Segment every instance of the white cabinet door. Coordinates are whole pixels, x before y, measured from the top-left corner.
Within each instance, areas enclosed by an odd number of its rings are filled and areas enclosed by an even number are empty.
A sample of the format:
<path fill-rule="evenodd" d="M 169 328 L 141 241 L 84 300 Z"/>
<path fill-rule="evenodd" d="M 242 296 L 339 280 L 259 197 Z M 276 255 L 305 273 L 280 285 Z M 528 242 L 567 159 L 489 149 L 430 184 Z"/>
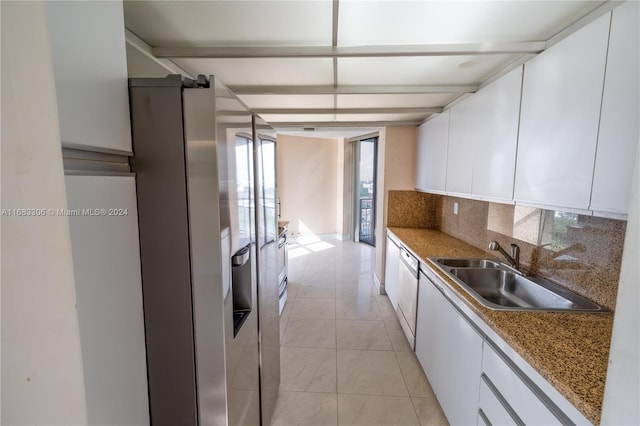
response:
<path fill-rule="evenodd" d="M 430 281 L 421 273 L 419 276 L 419 284 L 417 313 L 416 336 L 415 349 L 416 355 L 434 391 L 437 391 L 436 388 L 438 377 L 437 352 L 438 350 L 437 333 L 439 321 L 439 305 L 444 302 L 444 298 Z"/>
<path fill-rule="evenodd" d="M 496 389 L 502 396 L 507 404 L 519 419 L 527 425 L 552 425 L 569 424 L 569 418 L 560 420 L 553 414 L 545 403 L 532 391 L 533 387 L 524 382 L 489 344 L 485 344 L 482 356 L 482 370 Z"/>
<path fill-rule="evenodd" d="M 640 59 L 640 3 L 630 0 L 613 10 L 605 80 L 599 133 L 590 210 L 627 214 L 634 162 L 639 139 L 639 133 Z"/>
<path fill-rule="evenodd" d="M 64 147 L 77 147 L 81 146 L 126 152 L 131 152 L 131 143 L 123 9 L 122 1 L 71 1 L 67 2 L 48 2 L 48 21 L 62 143 Z"/>
<path fill-rule="evenodd" d="M 467 139 L 473 146 L 472 188 L 471 193 L 477 198 L 495 199 L 502 201 L 511 201 L 513 197 L 520 105 L 523 68 L 518 67 L 475 94 L 470 98 L 473 113 L 469 118 Z"/>
<path fill-rule="evenodd" d="M 483 415 L 488 421 L 488 425 L 503 426 L 518 424 L 513 417 L 503 402 L 498 397 L 489 386 L 485 380 L 481 380 L 480 386 L 479 405 L 479 411 L 482 411 Z M 484 424 L 479 422 L 479 425 Z"/>
<path fill-rule="evenodd" d="M 519 67 L 469 97 L 451 109 L 446 188 L 448 194 L 472 195 L 476 198 L 496 199 L 502 201 L 511 201 L 513 197 L 513 189 L 518 131 L 522 77 L 522 67 Z"/>
<path fill-rule="evenodd" d="M 85 379 L 88 418 L 89 424 L 128 424 L 142 425 L 149 424 L 149 413 L 139 246 L 136 190 L 134 177 L 109 176 L 67 176 L 65 180 L 69 208 L 71 213 L 69 217 L 76 289 L 78 317 Z"/>
<path fill-rule="evenodd" d="M 468 425 L 475 424 L 477 417 L 483 343 L 483 338 L 455 308 L 447 301 L 443 301 L 439 308 L 437 345 L 440 355 L 438 361 L 437 397 L 448 420 L 451 425 Z"/>
<path fill-rule="evenodd" d="M 474 135 L 475 131 L 474 126 L 476 124 L 475 117 L 477 110 L 475 99 L 476 95 L 472 95 L 449 110 L 450 114 L 449 140 L 447 157 L 446 188 L 447 194 L 458 195 L 471 195 L 472 181 L 473 156 L 474 146 L 478 141 Z"/>
<path fill-rule="evenodd" d="M 518 146 L 515 192 L 515 201 L 585 210 L 589 208 L 599 118 L 602 94 L 609 29 L 610 14 L 606 14 L 560 42 L 525 64 L 522 100 L 520 135 Z"/>
<path fill-rule="evenodd" d="M 447 151 L 449 128 L 449 110 L 419 126 L 418 135 L 416 174 L 416 189 L 428 192 L 440 193 L 444 193 L 445 187 L 447 168 Z"/>
<path fill-rule="evenodd" d="M 385 278 L 384 287 L 386 293 L 394 309 L 397 311 L 398 299 L 398 282 L 400 262 L 400 248 L 394 243 L 390 237 L 387 237 L 386 246 Z"/>

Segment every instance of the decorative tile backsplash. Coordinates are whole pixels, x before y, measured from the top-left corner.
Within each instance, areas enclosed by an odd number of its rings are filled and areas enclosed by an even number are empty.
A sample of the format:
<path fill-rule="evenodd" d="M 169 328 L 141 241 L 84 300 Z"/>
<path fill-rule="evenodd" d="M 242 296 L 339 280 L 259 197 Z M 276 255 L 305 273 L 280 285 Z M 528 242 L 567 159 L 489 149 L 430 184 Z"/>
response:
<path fill-rule="evenodd" d="M 411 191 L 389 191 L 388 226 L 426 228 L 435 228 L 464 241 L 487 252 L 488 256 L 502 258 L 499 253 L 488 249 L 489 242 L 496 241 L 508 251 L 511 243 L 519 244 L 521 250 L 520 257 L 522 267 L 530 273 L 544 277 L 613 310 L 615 305 L 626 226 L 626 221 L 593 217 L 559 211 L 547 210 L 415 192 L 410 196 Z M 454 206 L 457 202 L 458 215 L 454 214 Z"/>

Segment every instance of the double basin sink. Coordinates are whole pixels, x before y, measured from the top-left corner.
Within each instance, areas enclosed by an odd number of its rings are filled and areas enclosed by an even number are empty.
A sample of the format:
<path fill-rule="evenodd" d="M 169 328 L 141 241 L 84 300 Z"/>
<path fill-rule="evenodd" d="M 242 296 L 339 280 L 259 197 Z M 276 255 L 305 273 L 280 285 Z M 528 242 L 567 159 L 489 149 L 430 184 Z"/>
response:
<path fill-rule="evenodd" d="M 489 259 L 460 259 L 430 258 L 436 265 L 481 304 L 488 308 L 498 310 L 568 311 L 587 312 L 602 312 L 607 311 L 603 307 L 558 285 L 538 277 L 528 277 L 505 265 Z"/>

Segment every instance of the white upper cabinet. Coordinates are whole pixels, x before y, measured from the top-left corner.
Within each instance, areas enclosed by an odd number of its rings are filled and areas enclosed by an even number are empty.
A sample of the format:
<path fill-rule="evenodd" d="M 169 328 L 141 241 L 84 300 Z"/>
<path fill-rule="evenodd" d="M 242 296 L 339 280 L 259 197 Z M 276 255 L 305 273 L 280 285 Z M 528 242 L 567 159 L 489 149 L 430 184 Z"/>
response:
<path fill-rule="evenodd" d="M 123 9 L 122 1 L 79 2 L 48 2 L 48 21 L 58 105 L 62 146 L 71 148 L 84 147 L 97 150 L 112 150 L 131 153 L 131 142 Z"/>
<path fill-rule="evenodd" d="M 589 209 L 606 59 L 609 30 L 610 14 L 606 14 L 560 42 L 525 64 L 515 186 L 515 201 L 584 210 Z"/>
<path fill-rule="evenodd" d="M 639 67 L 640 39 L 639 25 L 640 21 L 640 3 L 630 0 L 613 10 L 600 124 L 590 209 L 595 211 L 626 214 L 628 208 L 634 161 L 639 139 L 639 121 L 640 71 Z"/>
<path fill-rule="evenodd" d="M 471 195 L 473 156 L 473 145 L 476 141 L 471 127 L 470 122 L 474 121 L 474 114 L 478 111 L 474 111 L 475 99 L 476 95 L 472 95 L 450 109 L 449 140 L 447 158 L 446 185 L 446 190 L 447 194 L 458 195 Z"/>
<path fill-rule="evenodd" d="M 416 189 L 429 192 L 440 193 L 444 193 L 445 188 L 447 165 L 447 149 L 449 133 L 449 112 L 448 110 L 419 126 L 418 132 L 418 136 L 416 176 Z"/>
<path fill-rule="evenodd" d="M 501 201 L 511 201 L 513 197 L 521 93 L 522 79 L 522 67 L 518 67 L 480 91 L 474 96 L 475 112 L 472 125 L 477 142 L 474 145 L 473 156 L 472 194 L 482 198 L 494 199 Z"/>
<path fill-rule="evenodd" d="M 447 175 L 447 193 L 469 195 L 476 198 L 510 202 L 513 198 L 513 191 L 519 119 L 522 76 L 522 67 L 518 67 L 455 106 L 451 110 Z"/>

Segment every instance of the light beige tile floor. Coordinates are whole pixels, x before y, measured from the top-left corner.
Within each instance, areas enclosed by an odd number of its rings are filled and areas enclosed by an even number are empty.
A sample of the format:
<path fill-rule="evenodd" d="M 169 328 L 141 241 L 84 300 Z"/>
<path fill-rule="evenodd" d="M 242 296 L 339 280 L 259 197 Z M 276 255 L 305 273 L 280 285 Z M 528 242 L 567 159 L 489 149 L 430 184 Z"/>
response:
<path fill-rule="evenodd" d="M 272 425 L 446 425 L 447 422 L 415 355 L 411 350 L 386 296 L 375 294 L 373 283 L 375 250 L 364 244 L 331 240 L 306 243 L 291 242 L 289 252 L 289 298 L 281 319 L 281 378 L 280 393 L 273 419 Z"/>

